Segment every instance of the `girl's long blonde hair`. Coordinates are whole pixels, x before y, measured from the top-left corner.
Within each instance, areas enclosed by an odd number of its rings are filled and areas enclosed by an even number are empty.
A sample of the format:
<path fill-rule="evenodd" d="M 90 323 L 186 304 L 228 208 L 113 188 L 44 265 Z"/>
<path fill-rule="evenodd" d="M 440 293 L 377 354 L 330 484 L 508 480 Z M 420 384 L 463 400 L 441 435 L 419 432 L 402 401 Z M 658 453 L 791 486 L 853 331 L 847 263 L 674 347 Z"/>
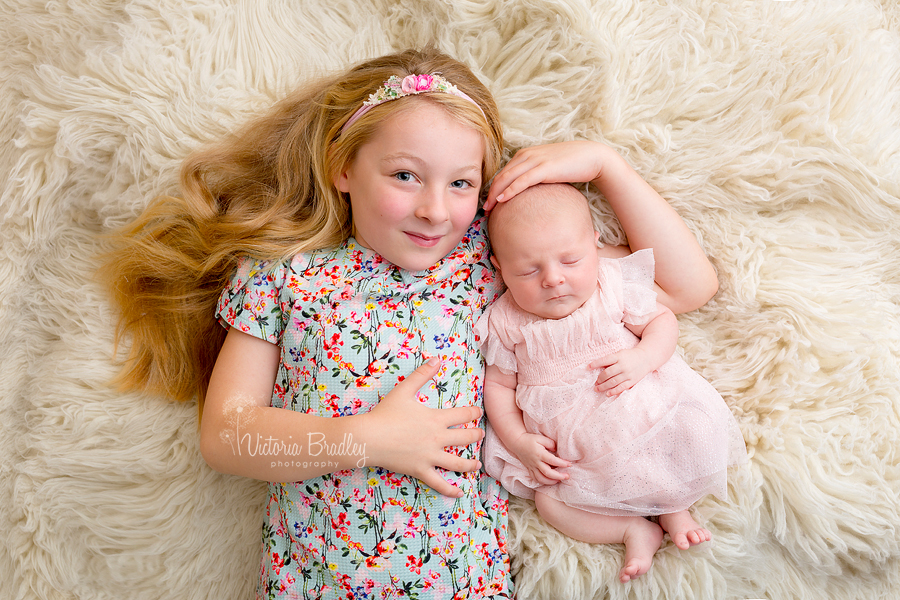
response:
<path fill-rule="evenodd" d="M 402 52 L 363 62 L 343 74 L 306 85 L 227 138 L 186 158 L 180 173 L 180 196 L 165 196 L 154 200 L 137 220 L 113 237 L 114 246 L 101 271 L 121 312 L 115 341 L 128 344 L 126 363 L 116 383 L 123 389 L 142 389 L 184 401 L 198 395 L 201 409 L 212 370 L 227 331 L 216 322 L 215 309 L 220 294 L 228 283 L 240 256 L 280 261 L 296 253 L 341 245 L 353 231 L 349 203 L 336 189 L 333 183 L 386 118 L 409 108 L 411 102 L 433 102 L 444 106 L 450 115 L 482 132 L 486 140 L 482 179 L 486 186 L 500 164 L 503 137 L 496 105 L 489 91 L 465 65 L 431 48 Z M 479 105 L 445 92 L 409 96 L 377 106 L 342 132 L 342 126 L 370 95 L 391 76 L 440 73 Z"/>

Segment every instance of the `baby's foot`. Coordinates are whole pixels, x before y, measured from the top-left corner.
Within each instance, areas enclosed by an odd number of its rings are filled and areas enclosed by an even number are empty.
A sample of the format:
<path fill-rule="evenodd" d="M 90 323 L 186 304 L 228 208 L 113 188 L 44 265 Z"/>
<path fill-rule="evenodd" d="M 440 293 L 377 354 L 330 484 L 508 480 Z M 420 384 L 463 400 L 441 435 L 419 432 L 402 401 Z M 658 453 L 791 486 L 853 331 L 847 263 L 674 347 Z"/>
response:
<path fill-rule="evenodd" d="M 683 550 L 691 547 L 711 540 L 711 534 L 707 529 L 703 528 L 695 521 L 687 510 L 679 512 L 659 516 L 659 524 L 670 536 L 673 542 L 678 548 Z"/>
<path fill-rule="evenodd" d="M 619 575 L 620 581 L 626 583 L 642 575 L 648 571 L 652 563 L 653 556 L 660 546 L 664 535 L 663 530 L 657 525 L 643 518 L 636 518 L 633 524 L 629 526 L 625 533 L 624 542 L 626 547 L 625 556 L 625 563 Z"/>

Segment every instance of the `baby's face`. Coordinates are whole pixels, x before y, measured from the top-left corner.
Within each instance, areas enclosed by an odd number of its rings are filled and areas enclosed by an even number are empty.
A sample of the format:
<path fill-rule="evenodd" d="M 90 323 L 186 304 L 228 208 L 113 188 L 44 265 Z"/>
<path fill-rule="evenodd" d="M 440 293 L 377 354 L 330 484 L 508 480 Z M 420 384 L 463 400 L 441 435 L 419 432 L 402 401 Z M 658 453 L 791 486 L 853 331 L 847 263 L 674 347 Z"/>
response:
<path fill-rule="evenodd" d="M 598 233 L 587 227 L 572 227 L 551 218 L 550 222 L 520 228 L 514 232 L 506 232 L 496 241 L 499 245 L 492 260 L 500 271 L 503 279 L 517 305 L 522 309 L 542 318 L 557 319 L 567 316 L 582 306 L 597 289 L 598 265 L 597 245 Z"/>

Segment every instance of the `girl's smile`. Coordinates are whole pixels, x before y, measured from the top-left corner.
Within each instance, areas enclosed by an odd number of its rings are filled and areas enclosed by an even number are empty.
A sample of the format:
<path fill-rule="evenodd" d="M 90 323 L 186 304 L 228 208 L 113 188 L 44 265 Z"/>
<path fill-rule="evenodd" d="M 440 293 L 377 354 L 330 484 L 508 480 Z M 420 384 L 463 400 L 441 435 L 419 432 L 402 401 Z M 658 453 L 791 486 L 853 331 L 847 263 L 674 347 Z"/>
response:
<path fill-rule="evenodd" d="M 429 248 L 437 244 L 440 240 L 442 236 L 435 236 L 433 237 L 420 235 L 410 232 L 406 232 L 413 242 L 418 245 Z"/>
<path fill-rule="evenodd" d="M 485 140 L 480 132 L 453 119 L 443 107 L 423 99 L 384 121 L 371 140 L 361 147 L 353 160 L 336 181 L 337 190 L 350 196 L 354 236 L 360 244 L 377 252 L 397 266 L 412 271 L 420 271 L 435 265 L 458 244 L 474 218 L 478 205 Z"/>

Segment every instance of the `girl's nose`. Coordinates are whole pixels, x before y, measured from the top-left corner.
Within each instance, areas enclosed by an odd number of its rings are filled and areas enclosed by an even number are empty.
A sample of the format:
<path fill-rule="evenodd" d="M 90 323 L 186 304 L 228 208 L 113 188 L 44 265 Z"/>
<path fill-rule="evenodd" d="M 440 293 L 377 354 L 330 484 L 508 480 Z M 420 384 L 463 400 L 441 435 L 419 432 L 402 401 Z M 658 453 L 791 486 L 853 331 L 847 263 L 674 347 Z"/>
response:
<path fill-rule="evenodd" d="M 449 220 L 449 213 L 446 200 L 444 196 L 440 191 L 434 190 L 425 190 L 422 195 L 418 204 L 415 210 L 416 217 L 426 220 L 432 223 L 441 223 Z"/>

